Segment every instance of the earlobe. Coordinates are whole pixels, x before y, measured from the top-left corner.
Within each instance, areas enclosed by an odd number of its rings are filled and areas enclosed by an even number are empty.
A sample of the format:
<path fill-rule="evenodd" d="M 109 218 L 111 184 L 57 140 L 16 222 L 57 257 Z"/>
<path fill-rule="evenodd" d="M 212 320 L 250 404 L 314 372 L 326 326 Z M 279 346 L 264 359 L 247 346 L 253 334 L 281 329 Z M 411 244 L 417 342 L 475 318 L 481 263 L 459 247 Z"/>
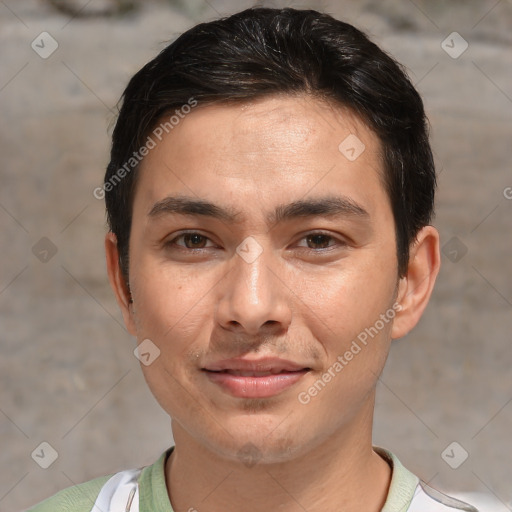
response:
<path fill-rule="evenodd" d="M 133 317 L 133 310 L 130 290 L 121 269 L 119 261 L 119 253 L 117 243 L 117 239 L 114 233 L 108 232 L 105 238 L 105 247 L 107 270 L 110 284 L 114 292 L 118 304 L 121 310 L 125 324 L 129 332 L 135 336 L 136 332 Z"/>
<path fill-rule="evenodd" d="M 402 308 L 395 318 L 392 331 L 392 338 L 396 339 L 405 336 L 417 324 L 426 307 L 431 296 L 440 266 L 439 239 L 439 232 L 432 226 L 426 226 L 420 230 L 414 243 L 410 249 L 409 263 L 406 275 L 400 279 L 397 300 Z"/>

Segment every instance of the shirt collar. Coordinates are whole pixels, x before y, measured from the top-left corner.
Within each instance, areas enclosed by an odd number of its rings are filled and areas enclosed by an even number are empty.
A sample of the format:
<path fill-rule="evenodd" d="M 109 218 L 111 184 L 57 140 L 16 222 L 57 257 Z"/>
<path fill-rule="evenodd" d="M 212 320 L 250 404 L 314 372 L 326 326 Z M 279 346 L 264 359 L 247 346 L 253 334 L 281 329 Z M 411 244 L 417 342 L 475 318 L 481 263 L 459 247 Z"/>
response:
<path fill-rule="evenodd" d="M 419 482 L 419 478 L 404 467 L 396 456 L 389 451 L 383 448 L 374 446 L 373 449 L 377 453 L 389 464 L 392 469 L 392 476 L 387 498 L 381 512 L 407 512 L 414 496 Z"/>

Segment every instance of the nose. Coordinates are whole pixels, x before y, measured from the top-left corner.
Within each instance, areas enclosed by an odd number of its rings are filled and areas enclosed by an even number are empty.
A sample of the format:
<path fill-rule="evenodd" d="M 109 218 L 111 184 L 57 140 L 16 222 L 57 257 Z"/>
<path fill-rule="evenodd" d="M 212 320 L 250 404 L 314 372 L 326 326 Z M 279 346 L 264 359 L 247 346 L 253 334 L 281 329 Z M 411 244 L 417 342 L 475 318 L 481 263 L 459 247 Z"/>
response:
<path fill-rule="evenodd" d="M 271 269 L 272 257 L 269 251 L 264 250 L 254 261 L 248 262 L 238 254 L 234 254 L 233 266 L 224 278 L 220 288 L 221 296 L 216 310 L 217 321 L 223 328 L 241 333 L 245 333 L 249 335 L 276 334 L 282 331 L 286 332 L 290 324 L 292 315 L 290 307 L 291 294 L 275 270 Z"/>

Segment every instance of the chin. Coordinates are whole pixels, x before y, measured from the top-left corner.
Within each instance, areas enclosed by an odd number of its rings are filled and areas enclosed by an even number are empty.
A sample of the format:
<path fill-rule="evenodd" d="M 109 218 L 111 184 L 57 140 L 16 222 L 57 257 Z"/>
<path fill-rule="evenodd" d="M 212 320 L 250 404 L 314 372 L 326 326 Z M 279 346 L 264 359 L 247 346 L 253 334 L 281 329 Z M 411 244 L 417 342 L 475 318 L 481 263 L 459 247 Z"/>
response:
<path fill-rule="evenodd" d="M 289 461 L 305 453 L 309 444 L 304 437 L 299 435 L 299 431 L 292 430 L 289 428 L 281 429 L 284 425 L 274 421 L 270 422 L 268 418 L 257 418 L 253 417 L 218 433 L 220 437 L 205 439 L 205 443 L 219 456 L 237 463 L 241 462 L 248 467 L 252 467 L 257 464 L 277 464 Z"/>

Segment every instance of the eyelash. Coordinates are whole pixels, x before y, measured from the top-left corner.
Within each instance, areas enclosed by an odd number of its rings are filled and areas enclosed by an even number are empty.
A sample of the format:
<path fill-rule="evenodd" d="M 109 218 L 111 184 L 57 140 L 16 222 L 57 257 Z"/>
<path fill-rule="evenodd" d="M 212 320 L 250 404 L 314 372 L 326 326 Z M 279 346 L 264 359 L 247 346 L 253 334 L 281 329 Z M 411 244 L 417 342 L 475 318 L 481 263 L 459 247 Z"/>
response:
<path fill-rule="evenodd" d="M 180 234 L 171 240 L 165 243 L 165 246 L 172 248 L 177 247 L 181 250 L 188 252 L 194 251 L 194 252 L 208 249 L 212 247 L 189 248 L 182 245 L 177 244 L 176 241 L 188 235 L 196 235 L 204 239 L 211 241 L 207 236 L 195 231 L 185 232 Z M 339 239 L 328 233 L 322 232 L 312 232 L 305 235 L 299 240 L 301 241 L 312 237 L 316 237 L 320 236 L 328 239 L 328 243 L 332 241 L 337 242 L 338 247 L 346 247 L 348 244 L 344 241 Z M 301 247 L 314 252 L 320 252 L 332 250 L 336 244 L 320 248 L 317 249 L 309 247 Z"/>

